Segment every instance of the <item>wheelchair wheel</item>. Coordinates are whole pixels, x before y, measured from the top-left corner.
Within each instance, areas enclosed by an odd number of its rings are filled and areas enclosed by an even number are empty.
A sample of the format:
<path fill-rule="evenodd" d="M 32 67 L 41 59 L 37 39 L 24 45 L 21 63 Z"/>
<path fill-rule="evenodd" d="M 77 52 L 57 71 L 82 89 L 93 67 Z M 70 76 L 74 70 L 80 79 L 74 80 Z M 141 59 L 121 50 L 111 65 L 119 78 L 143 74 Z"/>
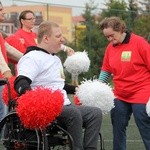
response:
<path fill-rule="evenodd" d="M 99 144 L 98 142 L 99 146 L 98 144 L 98 149 L 103 150 L 105 150 L 104 141 L 104 140 L 101 133 L 99 131 Z"/>
<path fill-rule="evenodd" d="M 11 112 L 0 122 L 1 140 L 2 145 L 4 150 L 40 150 L 41 148 L 42 143 L 40 143 L 41 141 L 40 137 L 40 132 L 37 130 L 33 130 L 25 129 L 21 123 L 18 116 L 17 116 L 16 112 Z"/>
<path fill-rule="evenodd" d="M 71 135 L 63 128 L 56 123 L 56 125 L 54 122 L 54 124 L 50 126 L 47 129 L 47 131 L 48 135 L 47 133 L 48 146 L 50 150 L 73 150 L 73 140 Z"/>

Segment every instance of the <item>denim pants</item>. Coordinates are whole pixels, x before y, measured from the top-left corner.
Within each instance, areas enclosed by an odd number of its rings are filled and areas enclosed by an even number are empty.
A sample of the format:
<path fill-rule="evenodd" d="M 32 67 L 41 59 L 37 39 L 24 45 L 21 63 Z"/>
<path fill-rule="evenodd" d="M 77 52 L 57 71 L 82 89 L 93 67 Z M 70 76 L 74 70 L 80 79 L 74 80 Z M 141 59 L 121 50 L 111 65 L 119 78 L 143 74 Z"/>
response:
<path fill-rule="evenodd" d="M 3 86 L 0 86 L 0 122 L 5 115 L 6 115 L 7 111 L 7 109 L 4 103 L 3 104 L 2 95 Z"/>
<path fill-rule="evenodd" d="M 126 150 L 126 128 L 130 119 L 132 112 L 135 120 L 135 122 L 139 130 L 141 136 L 144 143 L 145 147 L 146 150 L 150 150 L 150 116 L 149 118 L 146 112 L 146 105 L 144 104 L 137 104 L 129 103 L 116 99 L 115 100 L 115 106 L 112 110 L 111 113 L 111 117 L 113 129 L 113 150 Z"/>
<path fill-rule="evenodd" d="M 97 145 L 100 129 L 102 121 L 102 113 L 100 109 L 95 107 L 82 106 L 68 105 L 69 106 L 64 106 L 63 110 L 61 114 L 58 118 L 58 121 L 60 121 L 60 125 L 61 124 L 66 127 L 67 130 L 71 135 L 74 141 L 74 150 L 95 150 L 97 149 Z M 83 126 L 84 128 L 84 135 L 83 132 Z"/>

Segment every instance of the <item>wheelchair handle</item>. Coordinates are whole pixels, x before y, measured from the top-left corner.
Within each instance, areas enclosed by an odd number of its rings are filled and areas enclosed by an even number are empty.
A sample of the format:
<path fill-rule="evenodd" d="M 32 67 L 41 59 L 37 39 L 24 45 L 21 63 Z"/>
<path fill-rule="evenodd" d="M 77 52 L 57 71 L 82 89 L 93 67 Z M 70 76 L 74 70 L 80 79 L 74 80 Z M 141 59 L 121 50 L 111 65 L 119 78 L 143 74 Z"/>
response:
<path fill-rule="evenodd" d="M 11 95 L 10 84 L 8 80 L 6 79 L 0 79 L 0 86 L 2 86 L 6 84 L 7 84 L 8 88 L 8 99 L 11 100 Z"/>
<path fill-rule="evenodd" d="M 6 79 L 0 79 L 0 86 L 2 86 L 6 84 L 7 84 L 8 80 Z"/>

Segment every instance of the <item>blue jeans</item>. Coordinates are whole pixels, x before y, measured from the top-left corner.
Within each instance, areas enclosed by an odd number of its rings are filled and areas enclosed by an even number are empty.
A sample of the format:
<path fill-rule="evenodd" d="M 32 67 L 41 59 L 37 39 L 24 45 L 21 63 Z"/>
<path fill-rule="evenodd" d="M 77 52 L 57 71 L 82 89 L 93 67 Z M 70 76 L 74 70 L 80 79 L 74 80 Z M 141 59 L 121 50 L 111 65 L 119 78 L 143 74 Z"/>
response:
<path fill-rule="evenodd" d="M 111 117 L 113 129 L 113 150 L 126 150 L 126 128 L 130 119 L 132 112 L 135 120 L 135 122 L 138 128 L 143 141 L 145 146 L 146 150 L 150 150 L 150 116 L 149 118 L 146 112 L 146 105 L 144 104 L 137 104 L 129 103 L 116 99 L 115 100 L 115 108 L 112 109 L 111 113 Z"/>
<path fill-rule="evenodd" d="M 6 105 L 4 104 L 2 98 L 2 94 L 3 86 L 0 86 L 0 122 L 5 115 L 6 115 L 7 111 Z"/>

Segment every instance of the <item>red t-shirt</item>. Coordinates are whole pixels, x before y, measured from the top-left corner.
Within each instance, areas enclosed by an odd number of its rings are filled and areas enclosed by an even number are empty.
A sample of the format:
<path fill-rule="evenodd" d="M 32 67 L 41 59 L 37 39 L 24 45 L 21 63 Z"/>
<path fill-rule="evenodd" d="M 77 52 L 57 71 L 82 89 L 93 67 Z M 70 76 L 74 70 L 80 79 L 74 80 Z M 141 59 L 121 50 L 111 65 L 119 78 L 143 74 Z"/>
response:
<path fill-rule="evenodd" d="M 143 38 L 132 33 L 128 44 L 125 43 L 120 45 L 114 46 L 110 43 L 106 49 L 106 50 L 102 67 L 102 70 L 105 71 L 109 72 L 113 74 L 114 89 L 114 93 L 117 98 L 124 101 L 131 103 L 147 103 L 150 97 L 150 46 L 147 41 Z"/>
<path fill-rule="evenodd" d="M 36 40 L 37 36 L 36 33 L 32 32 L 27 32 L 23 30 L 20 28 L 17 32 L 7 37 L 5 40 L 11 45 L 21 52 L 24 53 L 26 52 L 27 47 L 32 46 L 36 46 Z M 16 64 L 17 62 L 12 60 L 12 59 L 9 58 L 9 62 Z"/>
<path fill-rule="evenodd" d="M 27 47 L 32 46 L 36 46 L 37 43 L 36 42 L 37 37 L 36 33 L 32 32 L 27 32 L 25 31 L 20 28 L 16 33 L 10 36 L 5 39 L 9 44 L 16 48 L 23 53 L 25 53 L 25 50 L 26 52 Z"/>
<path fill-rule="evenodd" d="M 2 53 L 6 62 L 8 63 L 7 56 L 7 54 L 4 43 L 5 43 L 5 42 L 3 38 L 1 32 L 0 34 L 0 45 Z M 2 78 L 2 74 L 0 72 L 0 78 Z"/>

